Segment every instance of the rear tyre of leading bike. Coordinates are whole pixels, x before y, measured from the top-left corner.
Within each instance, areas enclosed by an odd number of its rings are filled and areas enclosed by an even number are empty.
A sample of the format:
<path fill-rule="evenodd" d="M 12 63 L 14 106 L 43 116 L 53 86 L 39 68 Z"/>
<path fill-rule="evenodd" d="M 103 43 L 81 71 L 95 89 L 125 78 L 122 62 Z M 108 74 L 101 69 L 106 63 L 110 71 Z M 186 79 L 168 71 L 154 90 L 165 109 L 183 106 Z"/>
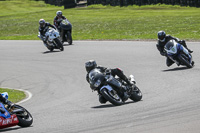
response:
<path fill-rule="evenodd" d="M 139 88 L 135 85 L 134 86 L 134 87 L 131 93 L 130 99 L 136 102 L 141 100 L 142 98 L 142 93 Z"/>
<path fill-rule="evenodd" d="M 31 114 L 24 108 L 18 105 L 14 105 L 16 106 L 13 108 L 18 109 L 23 109 L 24 111 L 17 112 L 16 115 L 19 121 L 18 125 L 22 127 L 27 127 L 31 126 L 33 122 L 33 118 Z"/>
<path fill-rule="evenodd" d="M 67 31 L 67 40 L 70 46 L 71 44 L 72 46 L 73 39 L 72 41 L 72 36 L 70 32 L 71 31 Z"/>
<path fill-rule="evenodd" d="M 193 66 L 193 64 L 189 62 L 186 56 L 187 55 L 181 54 L 179 57 L 180 62 L 185 65 L 189 68 L 192 68 Z"/>

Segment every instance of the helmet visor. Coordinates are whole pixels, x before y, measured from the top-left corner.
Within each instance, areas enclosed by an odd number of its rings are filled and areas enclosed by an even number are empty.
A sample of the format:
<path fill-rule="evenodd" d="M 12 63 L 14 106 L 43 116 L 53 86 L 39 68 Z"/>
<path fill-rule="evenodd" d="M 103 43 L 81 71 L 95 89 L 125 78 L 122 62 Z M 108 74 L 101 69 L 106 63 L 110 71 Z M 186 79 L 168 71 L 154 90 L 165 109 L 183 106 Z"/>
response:
<path fill-rule="evenodd" d="M 42 22 L 41 24 L 40 22 L 40 27 L 44 27 L 45 25 L 46 24 Z"/>

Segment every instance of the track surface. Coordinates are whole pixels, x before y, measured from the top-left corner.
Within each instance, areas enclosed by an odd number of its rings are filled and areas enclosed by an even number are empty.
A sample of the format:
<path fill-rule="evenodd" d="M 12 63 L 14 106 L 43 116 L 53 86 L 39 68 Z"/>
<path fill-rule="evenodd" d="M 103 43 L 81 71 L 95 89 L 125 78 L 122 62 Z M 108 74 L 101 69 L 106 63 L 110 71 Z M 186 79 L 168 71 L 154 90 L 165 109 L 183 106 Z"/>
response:
<path fill-rule="evenodd" d="M 102 133 L 135 133 L 197 133 L 200 129 L 200 85 L 199 87 L 200 79 L 200 65 L 199 61 L 200 53 L 200 49 L 199 42 L 188 42 L 188 47 L 194 50 L 193 57 L 196 62 L 195 67 L 191 69 L 187 69 L 184 67 L 177 67 L 175 64 L 169 68 L 165 64 L 165 57 L 161 57 L 155 46 L 155 42 L 123 41 L 75 41 L 73 45 L 64 47 L 65 51 L 54 50 L 57 52 L 47 52 L 47 49 L 42 45 L 41 41 L 0 41 L 0 87 L 18 88 L 30 91 L 33 95 L 32 99 L 26 102 L 21 104 L 31 112 L 34 118 L 34 122 L 32 127 L 26 128 L 14 127 L 2 130 L 3 131 L 18 133 Z M 83 64 L 90 59 L 95 59 L 99 65 L 105 66 L 110 68 L 119 67 L 124 70 L 125 75 L 134 74 L 138 86 L 143 93 L 143 100 L 139 102 L 135 103 L 130 100 L 124 105 L 115 107 L 108 103 L 101 105 L 98 101 L 98 97 L 96 92 L 92 92 L 88 84 L 85 79 L 86 72 Z"/>

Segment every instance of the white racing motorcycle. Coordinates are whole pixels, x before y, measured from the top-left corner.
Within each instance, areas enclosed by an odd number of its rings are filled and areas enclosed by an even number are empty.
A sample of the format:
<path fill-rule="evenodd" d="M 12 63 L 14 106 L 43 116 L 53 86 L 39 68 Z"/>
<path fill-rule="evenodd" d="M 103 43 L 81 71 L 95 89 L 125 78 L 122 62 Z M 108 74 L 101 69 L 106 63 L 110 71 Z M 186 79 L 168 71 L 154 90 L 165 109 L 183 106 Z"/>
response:
<path fill-rule="evenodd" d="M 185 47 L 178 43 L 174 40 L 169 40 L 171 41 L 167 42 L 164 48 L 167 54 L 167 56 L 179 66 L 180 65 L 187 66 L 188 68 L 192 68 L 194 65 L 194 61 L 193 61 L 191 53 L 189 53 L 187 49 Z"/>
<path fill-rule="evenodd" d="M 56 30 L 52 28 L 49 28 L 45 34 L 44 38 L 42 39 L 39 31 L 39 35 L 38 36 L 41 40 L 46 40 L 47 43 L 43 45 L 45 45 L 50 51 L 53 51 L 55 49 L 60 49 L 62 52 L 64 49 L 64 48 L 60 40 L 59 41 L 60 36 L 59 32 Z"/>

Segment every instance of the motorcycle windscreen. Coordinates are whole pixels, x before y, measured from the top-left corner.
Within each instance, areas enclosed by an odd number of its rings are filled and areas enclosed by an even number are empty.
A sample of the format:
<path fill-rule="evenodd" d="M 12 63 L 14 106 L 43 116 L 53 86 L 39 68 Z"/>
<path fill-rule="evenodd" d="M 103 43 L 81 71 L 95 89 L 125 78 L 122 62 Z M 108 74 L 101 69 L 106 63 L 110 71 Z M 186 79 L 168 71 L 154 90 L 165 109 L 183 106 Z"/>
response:
<path fill-rule="evenodd" d="M 177 45 L 178 47 L 178 43 L 175 42 L 175 40 L 171 40 L 168 42 L 167 43 L 164 48 L 165 48 L 166 51 L 168 55 L 176 54 L 177 52 L 177 47 L 178 49 Z"/>

